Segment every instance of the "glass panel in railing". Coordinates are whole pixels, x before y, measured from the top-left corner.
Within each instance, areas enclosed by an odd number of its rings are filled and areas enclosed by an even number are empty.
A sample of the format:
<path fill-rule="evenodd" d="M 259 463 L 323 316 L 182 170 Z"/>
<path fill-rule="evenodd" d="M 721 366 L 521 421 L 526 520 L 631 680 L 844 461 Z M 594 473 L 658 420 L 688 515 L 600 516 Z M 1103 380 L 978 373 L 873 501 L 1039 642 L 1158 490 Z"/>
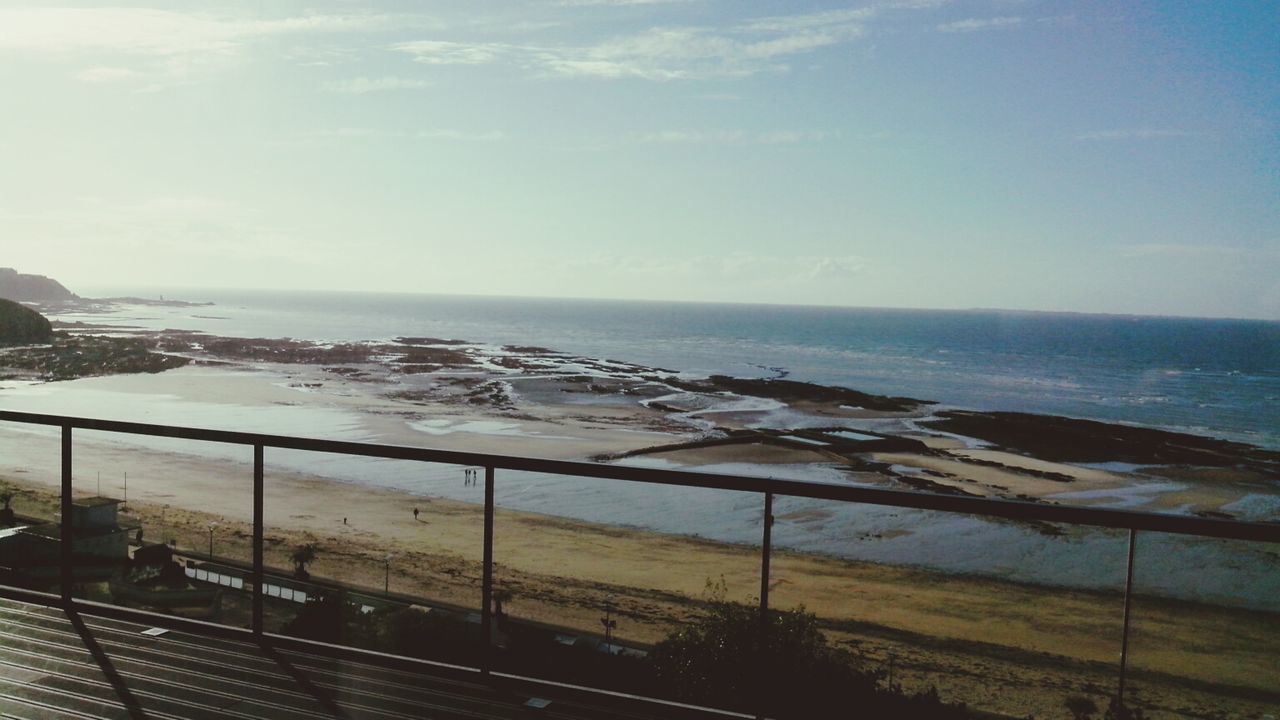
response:
<path fill-rule="evenodd" d="M 265 629 L 270 632 L 419 658 L 471 665 L 479 663 L 483 510 L 483 469 L 469 466 L 266 449 L 265 538 Z"/>
<path fill-rule="evenodd" d="M 252 449 L 244 446 L 108 432 L 77 430 L 74 435 L 74 502 L 76 596 L 91 600 L 247 628 L 250 620 L 250 598 L 245 587 L 252 556 Z"/>
<path fill-rule="evenodd" d="M 0 422 L 0 584 L 47 592 L 58 592 L 59 573 L 57 540 L 60 517 L 61 477 L 60 428 L 12 422 Z"/>
<path fill-rule="evenodd" d="M 639 694 L 674 697 L 691 681 L 678 666 L 680 649 L 713 611 L 713 603 L 728 601 L 751 602 L 759 590 L 760 495 L 746 492 L 503 470 L 498 473 L 496 487 L 494 641 L 496 666 L 508 672 Z"/>
<path fill-rule="evenodd" d="M 1137 536 L 1124 706 L 1152 718 L 1257 718 L 1275 714 L 1280 705 L 1280 545 L 1147 532 Z M 1254 519 L 1275 521 L 1277 505 L 1272 496 L 1246 492 L 1243 500 L 1228 501 L 1213 512 Z"/>
<path fill-rule="evenodd" d="M 1123 533 L 1034 521 L 1019 521 L 914 509 L 780 496 L 775 500 L 770 588 L 771 630 L 769 668 L 785 675 L 779 686 L 791 687 L 793 696 L 771 695 L 772 702 L 841 704 L 866 708 L 875 716 L 959 718 L 959 705 L 1012 717 L 1068 717 L 1070 703 L 1102 705 L 1114 682 L 1120 635 L 1125 544 Z M 853 473 L 843 481 L 885 484 L 884 480 Z"/>

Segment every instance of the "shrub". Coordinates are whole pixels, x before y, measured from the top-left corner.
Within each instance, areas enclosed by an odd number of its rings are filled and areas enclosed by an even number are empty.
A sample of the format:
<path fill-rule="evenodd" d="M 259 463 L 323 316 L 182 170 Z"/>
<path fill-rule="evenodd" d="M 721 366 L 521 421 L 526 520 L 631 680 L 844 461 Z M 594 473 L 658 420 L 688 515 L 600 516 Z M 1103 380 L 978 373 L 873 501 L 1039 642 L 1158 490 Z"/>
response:
<path fill-rule="evenodd" d="M 850 717 L 856 712 L 868 717 L 966 718 L 963 707 L 943 704 L 934 692 L 911 696 L 877 688 L 881 673 L 860 668 L 855 655 L 830 645 L 818 627 L 816 617 L 802 609 L 769 612 L 762 641 L 760 612 L 757 606 L 712 599 L 707 615 L 656 645 L 649 657 L 660 687 L 680 701 L 748 712 L 760 711 L 774 718 Z"/>

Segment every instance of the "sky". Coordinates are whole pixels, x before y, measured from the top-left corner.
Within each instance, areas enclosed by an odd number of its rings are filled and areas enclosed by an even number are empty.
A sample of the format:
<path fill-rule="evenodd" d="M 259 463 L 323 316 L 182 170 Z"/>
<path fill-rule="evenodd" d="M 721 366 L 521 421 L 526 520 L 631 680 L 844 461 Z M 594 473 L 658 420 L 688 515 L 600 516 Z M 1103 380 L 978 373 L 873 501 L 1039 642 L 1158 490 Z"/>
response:
<path fill-rule="evenodd" d="M 97 288 L 263 288 L 939 308 L 994 308 L 1280 319 L 1280 10 L 1275 1 L 873 0 L 853 3 L 740 0 L 588 0 L 357 2 L 174 2 L 136 6 L 0 2 L 0 265 L 55 277 L 82 294 Z"/>

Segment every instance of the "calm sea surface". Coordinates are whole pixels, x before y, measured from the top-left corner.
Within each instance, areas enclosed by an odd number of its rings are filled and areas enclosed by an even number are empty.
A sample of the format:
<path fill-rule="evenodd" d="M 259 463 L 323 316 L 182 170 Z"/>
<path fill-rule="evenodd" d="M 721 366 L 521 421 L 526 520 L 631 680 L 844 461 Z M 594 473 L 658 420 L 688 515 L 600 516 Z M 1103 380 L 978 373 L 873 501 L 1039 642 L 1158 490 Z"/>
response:
<path fill-rule="evenodd" d="M 1280 322 L 981 311 L 947 311 L 337 293 L 302 293 L 172 290 L 166 297 L 217 303 L 205 308 L 133 308 L 110 317 L 153 328 L 175 327 L 236 336 L 288 337 L 332 341 L 374 340 L 413 335 L 531 345 L 696 373 L 768 376 L 784 370 L 789 378 L 938 401 L 946 406 L 1040 412 L 1141 424 L 1245 441 L 1280 449 Z"/>

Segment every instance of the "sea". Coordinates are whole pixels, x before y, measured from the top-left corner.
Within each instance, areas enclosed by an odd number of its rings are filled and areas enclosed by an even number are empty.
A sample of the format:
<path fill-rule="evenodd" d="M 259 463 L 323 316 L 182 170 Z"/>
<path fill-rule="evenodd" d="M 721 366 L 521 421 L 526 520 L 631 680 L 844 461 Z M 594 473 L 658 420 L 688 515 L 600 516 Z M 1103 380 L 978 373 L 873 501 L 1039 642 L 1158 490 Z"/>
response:
<path fill-rule="evenodd" d="M 941 407 L 1022 411 L 1110 421 L 1210 436 L 1280 450 L 1280 322 L 986 310 L 923 310 L 361 293 L 172 289 L 146 291 L 145 298 L 213 303 L 192 308 L 122 303 L 103 313 L 65 313 L 56 319 L 154 329 L 185 329 L 236 337 L 294 338 L 323 342 L 386 341 L 406 335 L 498 344 L 530 345 L 687 374 L 780 377 L 934 401 Z M 901 563 L 1043 584 L 1114 589 L 1123 585 L 1127 537 L 1114 531 L 1082 530 L 1054 539 L 1030 527 L 966 516 L 779 497 L 774 542 L 781 547 L 874 562 Z M 683 488 L 679 490 L 508 472 L 498 486 L 498 505 L 515 509 L 744 544 L 759 543 L 761 507 L 751 494 Z M 1149 535 L 1140 547 L 1138 581 L 1147 591 L 1178 597 L 1280 611 L 1280 556 L 1267 546 Z M 356 440 L 344 419 L 288 407 L 202 415 L 202 409 L 165 398 L 129 397 L 137 408 L 148 408 L 150 421 L 298 433 L 299 421 L 316 436 Z M 393 464 L 307 459 L 295 455 L 271 460 L 305 472 L 473 502 L 475 491 L 449 473 L 421 473 L 409 482 Z M 96 398 L 72 382 L 59 389 L 0 389 L 0 407 L 87 415 L 119 399 Z M 1228 511 L 1250 520 L 1280 520 L 1280 491 L 1250 495 Z M 1178 491 L 1178 483 L 1154 480 L 1108 495 L 1103 506 L 1130 507 L 1153 493 Z M 818 482 L 848 482 L 837 469 L 770 465 L 768 475 Z M 703 470 L 737 474 L 763 474 L 760 467 L 728 463 Z M 101 296 L 140 296 L 135 288 L 107 288 Z M 649 459 L 630 462 L 664 467 L 664 461 Z"/>
<path fill-rule="evenodd" d="M 1280 322 L 1272 321 L 983 310 L 928 310 L 393 294 L 191 290 L 171 289 L 163 297 L 215 304 L 196 308 L 126 306 L 108 315 L 69 315 L 62 319 L 129 324 L 152 329 L 180 328 L 238 337 L 288 337 L 326 342 L 389 340 L 399 336 L 425 336 L 487 343 L 531 345 L 695 374 L 786 378 L 935 401 L 946 407 L 1035 412 L 1134 424 L 1216 437 L 1280 450 Z"/>

